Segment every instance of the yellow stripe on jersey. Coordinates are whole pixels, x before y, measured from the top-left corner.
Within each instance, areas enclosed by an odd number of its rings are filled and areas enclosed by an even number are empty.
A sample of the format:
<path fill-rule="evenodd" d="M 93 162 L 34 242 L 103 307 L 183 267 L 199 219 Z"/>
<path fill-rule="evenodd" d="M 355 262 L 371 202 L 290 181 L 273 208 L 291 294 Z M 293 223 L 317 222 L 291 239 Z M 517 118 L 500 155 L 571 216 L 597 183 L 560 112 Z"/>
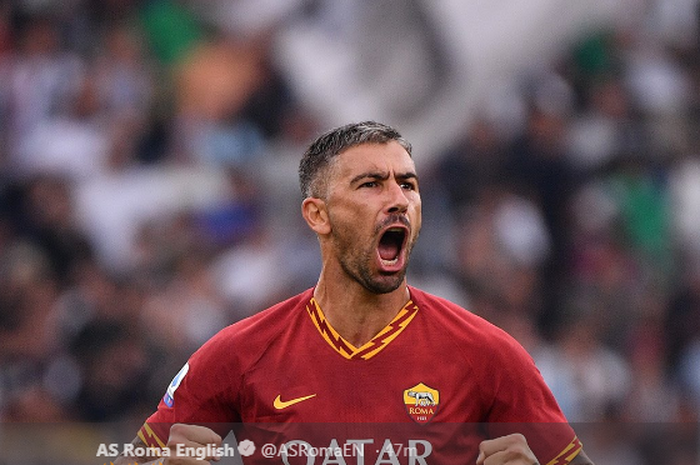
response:
<path fill-rule="evenodd" d="M 317 301 L 313 297 L 305 307 L 314 324 L 326 342 L 337 352 L 346 359 L 361 359 L 366 360 L 372 357 L 381 351 L 403 331 L 413 319 L 417 313 L 418 307 L 410 300 L 398 313 L 393 320 L 374 337 L 371 340 L 360 347 L 356 347 L 343 338 L 330 324 L 327 320 Z"/>
<path fill-rule="evenodd" d="M 574 437 L 570 444 L 556 457 L 554 459 L 547 463 L 547 465 L 567 465 L 581 452 L 582 448 L 582 444 L 578 437 Z"/>
<path fill-rule="evenodd" d="M 141 440 L 147 447 L 156 448 L 160 448 L 162 449 L 166 447 L 166 445 L 157 435 L 153 430 L 148 423 L 144 423 L 141 429 L 139 430 L 137 435 Z"/>

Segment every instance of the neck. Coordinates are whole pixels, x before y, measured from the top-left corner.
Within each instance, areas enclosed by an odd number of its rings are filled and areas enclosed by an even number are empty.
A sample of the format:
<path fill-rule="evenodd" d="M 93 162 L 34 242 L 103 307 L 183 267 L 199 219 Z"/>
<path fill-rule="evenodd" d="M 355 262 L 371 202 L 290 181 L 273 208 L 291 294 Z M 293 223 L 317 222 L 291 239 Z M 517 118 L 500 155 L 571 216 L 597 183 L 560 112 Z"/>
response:
<path fill-rule="evenodd" d="M 356 282 L 340 279 L 331 279 L 323 272 L 314 291 L 314 296 L 333 328 L 345 339 L 356 347 L 360 347 L 370 340 L 386 326 L 409 300 L 409 291 L 405 281 L 394 291 L 384 294 L 377 294 L 369 291 Z"/>

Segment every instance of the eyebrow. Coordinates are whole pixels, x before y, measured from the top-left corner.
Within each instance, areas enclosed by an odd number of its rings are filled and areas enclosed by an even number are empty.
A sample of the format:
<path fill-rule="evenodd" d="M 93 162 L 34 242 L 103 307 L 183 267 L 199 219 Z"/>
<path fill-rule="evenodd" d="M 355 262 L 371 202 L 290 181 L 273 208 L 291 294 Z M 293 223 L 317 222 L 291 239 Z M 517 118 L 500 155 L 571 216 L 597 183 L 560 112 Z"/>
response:
<path fill-rule="evenodd" d="M 377 172 L 374 171 L 362 173 L 354 177 L 350 182 L 351 186 L 355 184 L 362 180 L 367 179 L 381 180 L 382 181 L 386 180 L 390 177 L 388 172 Z M 409 171 L 410 172 L 400 173 L 395 176 L 396 179 L 401 180 L 406 180 L 413 179 L 418 180 L 418 176 L 415 172 Z"/>

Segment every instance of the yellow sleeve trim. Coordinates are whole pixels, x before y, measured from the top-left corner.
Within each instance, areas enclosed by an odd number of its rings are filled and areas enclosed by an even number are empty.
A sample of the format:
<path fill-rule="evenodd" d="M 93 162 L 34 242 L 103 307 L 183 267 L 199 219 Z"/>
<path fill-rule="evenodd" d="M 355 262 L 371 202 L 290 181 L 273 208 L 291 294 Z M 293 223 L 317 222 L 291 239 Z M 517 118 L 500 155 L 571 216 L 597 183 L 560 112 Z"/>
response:
<path fill-rule="evenodd" d="M 166 445 L 157 435 L 153 430 L 148 423 L 144 423 L 144 424 L 137 434 L 139 438 L 146 446 L 151 447 L 157 447 L 162 449 L 166 447 Z"/>
<path fill-rule="evenodd" d="M 571 442 L 559 455 L 546 464 L 549 465 L 567 465 L 581 452 L 582 448 L 582 444 L 580 440 L 575 436 Z"/>

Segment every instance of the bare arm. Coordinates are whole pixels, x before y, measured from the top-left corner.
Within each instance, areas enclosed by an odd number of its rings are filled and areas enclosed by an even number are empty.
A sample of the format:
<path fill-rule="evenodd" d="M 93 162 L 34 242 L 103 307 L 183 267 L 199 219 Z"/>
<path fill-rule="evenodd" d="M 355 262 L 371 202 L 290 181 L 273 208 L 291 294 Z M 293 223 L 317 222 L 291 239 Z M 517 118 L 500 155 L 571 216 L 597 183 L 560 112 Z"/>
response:
<path fill-rule="evenodd" d="M 114 465 L 134 465 L 136 462 L 140 465 L 159 465 L 163 461 L 160 459 L 156 459 L 149 462 L 144 461 L 149 459 L 142 457 L 128 457 L 122 454 L 118 457 L 114 463 Z M 134 449 L 139 449 L 147 447 L 140 438 L 136 437 L 131 443 L 134 447 Z"/>
<path fill-rule="evenodd" d="M 169 456 L 155 459 L 151 457 L 133 457 L 121 455 L 117 459 L 114 465 L 202 465 L 210 463 L 210 461 L 217 461 L 221 458 L 209 455 L 200 455 L 199 452 L 189 455 L 179 453 L 178 446 L 183 446 L 189 450 L 195 451 L 200 450 L 206 450 L 207 444 L 216 448 L 220 447 L 222 443 L 222 438 L 212 430 L 203 426 L 180 424 L 172 424 L 168 441 L 166 447 L 170 452 Z M 148 447 L 140 438 L 136 437 L 132 442 L 136 450 Z"/>
<path fill-rule="evenodd" d="M 541 465 L 528 445 L 525 437 L 521 434 L 511 434 L 509 435 L 483 441 L 479 447 L 479 455 L 475 465 Z M 595 465 L 582 450 L 568 465 Z"/>

